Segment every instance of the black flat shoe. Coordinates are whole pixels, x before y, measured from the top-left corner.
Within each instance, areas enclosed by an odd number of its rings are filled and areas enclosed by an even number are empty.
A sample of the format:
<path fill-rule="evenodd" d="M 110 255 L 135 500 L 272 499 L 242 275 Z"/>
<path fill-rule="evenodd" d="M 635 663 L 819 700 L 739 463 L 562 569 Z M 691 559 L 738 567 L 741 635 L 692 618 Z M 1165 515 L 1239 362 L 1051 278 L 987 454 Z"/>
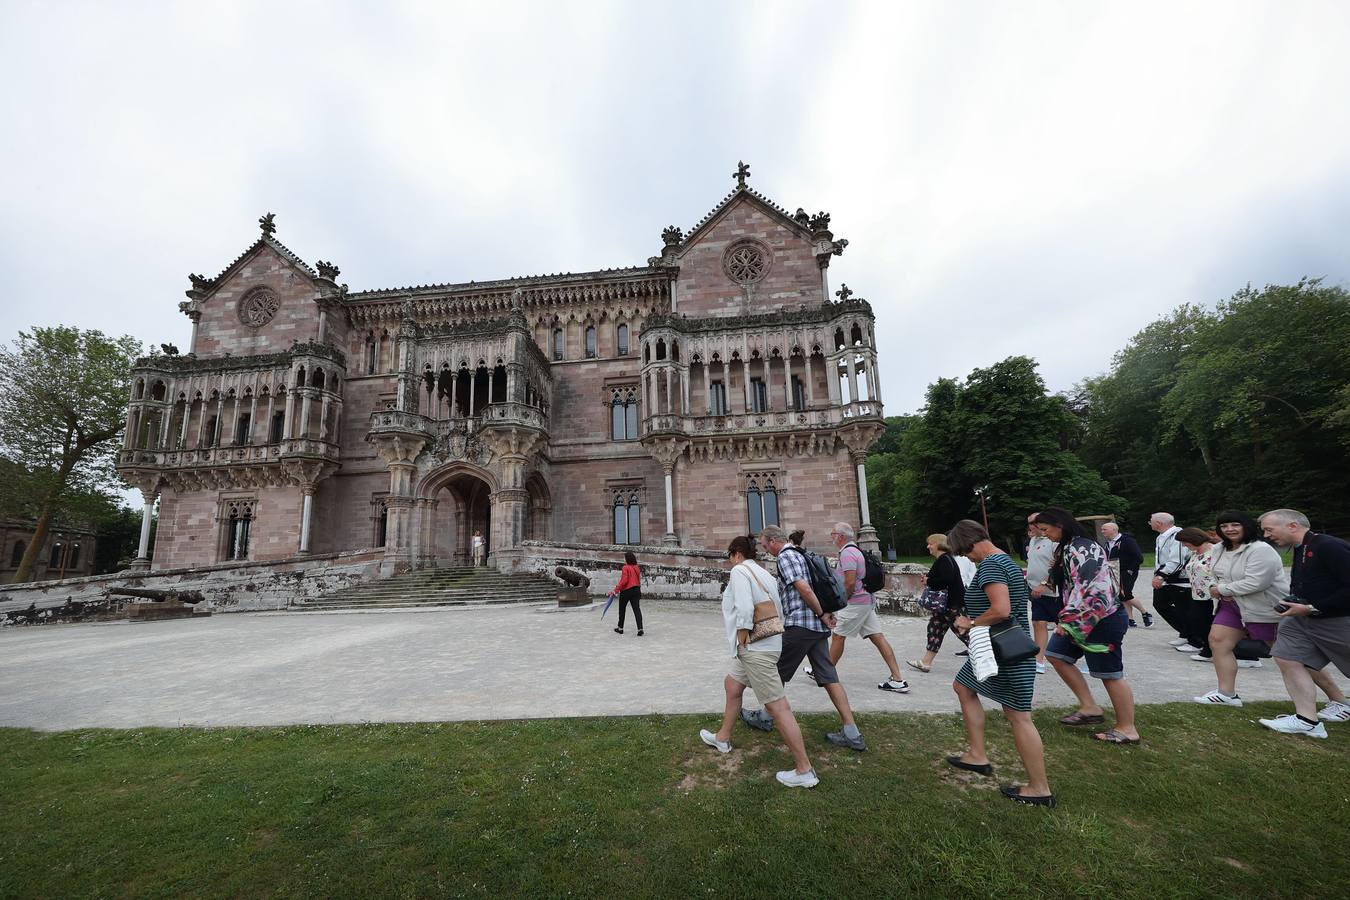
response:
<path fill-rule="evenodd" d="M 964 761 L 960 756 L 946 756 L 946 762 L 955 768 L 987 776 L 992 776 L 994 771 L 992 764 L 988 763 L 982 764 L 975 764 Z"/>
<path fill-rule="evenodd" d="M 644 636 L 644 631 L 640 629 L 639 629 L 637 633 L 637 636 Z"/>
<path fill-rule="evenodd" d="M 617 627 L 613 629 L 615 633 L 619 634 L 623 634 L 624 630 L 619 627 Z"/>
<path fill-rule="evenodd" d="M 1005 785 L 1000 788 L 1002 794 L 1009 799 L 1023 804 L 1036 806 L 1055 807 L 1056 801 L 1053 794 L 1042 796 L 1026 796 L 1021 794 L 1019 786 L 1011 785 Z"/>

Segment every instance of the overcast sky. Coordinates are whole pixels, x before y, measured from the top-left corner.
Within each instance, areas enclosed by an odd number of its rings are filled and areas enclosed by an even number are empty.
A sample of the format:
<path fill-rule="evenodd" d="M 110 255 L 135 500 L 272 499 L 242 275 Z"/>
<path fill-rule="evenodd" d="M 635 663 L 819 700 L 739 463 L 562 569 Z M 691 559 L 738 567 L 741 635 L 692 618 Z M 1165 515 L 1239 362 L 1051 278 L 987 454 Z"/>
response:
<path fill-rule="evenodd" d="M 258 215 L 276 212 L 279 238 L 307 261 L 334 260 L 352 290 L 646 264 L 667 224 L 688 229 L 728 192 L 737 160 L 752 164 L 751 185 L 788 209 L 827 210 L 850 248 L 830 266 L 832 290 L 843 280 L 876 307 L 887 413 L 914 412 L 929 382 L 1021 353 L 1036 357 L 1052 390 L 1103 371 L 1132 334 L 1182 301 L 1215 302 L 1242 287 L 1319 276 L 1344 285 L 1350 272 L 1350 3 L 1309 3 L 720 3 L 17 3 L 0 1 L 0 197 L 0 341 L 33 324 L 70 323 L 185 346 L 190 323 L 176 311 L 190 271 L 213 276 L 256 238 Z"/>

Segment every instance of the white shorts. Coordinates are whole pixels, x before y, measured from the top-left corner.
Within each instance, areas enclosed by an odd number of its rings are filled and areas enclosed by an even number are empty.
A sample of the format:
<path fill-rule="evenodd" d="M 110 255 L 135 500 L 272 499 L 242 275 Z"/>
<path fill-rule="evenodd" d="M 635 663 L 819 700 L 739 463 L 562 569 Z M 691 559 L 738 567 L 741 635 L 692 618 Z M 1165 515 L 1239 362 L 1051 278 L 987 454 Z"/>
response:
<path fill-rule="evenodd" d="M 866 637 L 883 631 L 874 603 L 860 604 L 848 604 L 836 613 L 837 621 L 833 634 L 845 638 L 860 636 Z"/>

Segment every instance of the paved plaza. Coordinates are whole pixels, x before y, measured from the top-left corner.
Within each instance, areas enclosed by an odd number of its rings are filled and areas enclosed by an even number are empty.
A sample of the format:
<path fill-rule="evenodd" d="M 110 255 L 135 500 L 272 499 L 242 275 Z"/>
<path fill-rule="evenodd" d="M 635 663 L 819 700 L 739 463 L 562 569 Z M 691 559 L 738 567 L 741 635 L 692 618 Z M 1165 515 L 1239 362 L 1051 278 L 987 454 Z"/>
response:
<path fill-rule="evenodd" d="M 497 719 L 720 711 L 725 666 L 721 612 L 714 602 L 645 602 L 647 635 L 638 638 L 630 620 L 625 636 L 613 633 L 617 609 L 601 621 L 599 608 L 563 611 L 525 606 L 334 614 L 292 613 L 227 614 L 192 620 L 27 627 L 0 631 L 0 725 L 52 730 L 88 727 L 213 726 Z M 962 646 L 950 636 L 931 674 L 904 670 L 913 692 L 901 696 L 876 689 L 886 671 L 870 642 L 851 638 L 839 671 L 864 729 L 866 713 L 900 711 L 956 712 L 950 683 L 962 660 L 952 654 Z M 1192 661 L 1166 645 L 1173 634 L 1163 625 L 1131 630 L 1126 641 L 1126 669 L 1140 703 L 1181 702 L 1215 687 L 1212 665 Z M 925 619 L 886 616 L 883 624 L 901 662 L 923 652 Z M 1286 698 L 1277 668 L 1268 660 L 1263 668 L 1239 671 L 1239 691 L 1245 700 Z M 794 708 L 805 711 L 831 710 L 826 694 L 800 673 L 787 690 Z M 1037 681 L 1036 705 L 1069 705 L 1072 696 L 1052 671 Z"/>

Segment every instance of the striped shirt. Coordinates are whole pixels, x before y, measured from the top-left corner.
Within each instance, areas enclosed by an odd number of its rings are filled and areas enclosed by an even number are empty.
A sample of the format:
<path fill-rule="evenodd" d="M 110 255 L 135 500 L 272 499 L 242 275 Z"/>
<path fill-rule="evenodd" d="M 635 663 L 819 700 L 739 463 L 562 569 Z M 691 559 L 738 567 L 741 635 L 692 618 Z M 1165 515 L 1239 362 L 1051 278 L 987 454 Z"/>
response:
<path fill-rule="evenodd" d="M 776 556 L 778 573 L 780 598 L 784 613 L 784 627 L 795 626 L 818 632 L 829 632 L 829 628 L 822 622 L 806 604 L 795 586 L 794 581 L 802 580 L 810 584 L 810 578 L 806 560 L 802 552 L 790 543 Z"/>

